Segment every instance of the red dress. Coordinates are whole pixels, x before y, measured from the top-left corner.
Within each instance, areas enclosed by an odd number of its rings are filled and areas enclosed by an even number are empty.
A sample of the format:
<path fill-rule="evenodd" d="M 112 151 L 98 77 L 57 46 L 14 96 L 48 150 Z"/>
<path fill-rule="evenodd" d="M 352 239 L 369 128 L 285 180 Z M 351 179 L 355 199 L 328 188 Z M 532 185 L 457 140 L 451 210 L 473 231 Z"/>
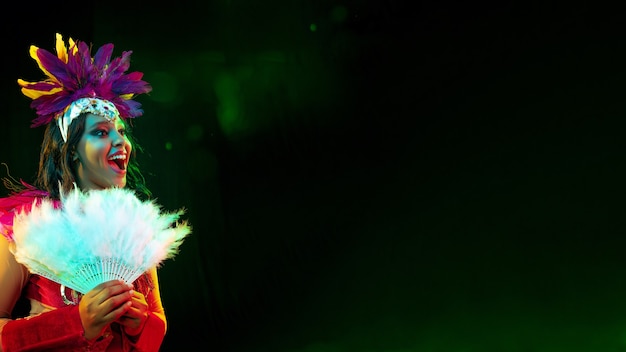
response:
<path fill-rule="evenodd" d="M 66 351 L 158 351 L 166 331 L 166 321 L 159 290 L 156 268 L 149 271 L 134 282 L 134 289 L 144 295 L 148 304 L 148 318 L 141 333 L 136 336 L 127 336 L 119 324 L 113 322 L 99 339 L 88 341 L 82 336 L 84 332 L 77 305 L 82 295 L 67 289 L 62 293 L 60 284 L 39 275 L 29 273 L 24 266 L 16 262 L 9 250 L 12 238 L 13 216 L 20 211 L 29 211 L 38 200 L 48 196 L 47 192 L 36 189 L 30 185 L 24 184 L 27 188 L 6 198 L 0 198 L 0 235 L 0 241 L 5 241 L 0 248 L 0 286 L 4 288 L 0 292 L 0 318 L 8 318 L 19 298 L 24 297 L 30 301 L 30 315 L 12 320 L 0 319 L 0 340 L 3 352 L 29 350 Z M 54 205 L 59 206 L 60 201 Z"/>

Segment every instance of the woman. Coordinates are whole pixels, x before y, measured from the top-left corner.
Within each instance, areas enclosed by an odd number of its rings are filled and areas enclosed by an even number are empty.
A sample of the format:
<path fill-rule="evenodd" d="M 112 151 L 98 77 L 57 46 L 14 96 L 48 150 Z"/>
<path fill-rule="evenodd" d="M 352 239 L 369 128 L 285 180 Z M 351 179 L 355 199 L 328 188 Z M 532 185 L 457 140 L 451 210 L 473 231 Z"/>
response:
<path fill-rule="evenodd" d="M 74 292 L 53 281 L 32 273 L 22 264 L 17 261 L 12 251 L 12 236 L 14 213 L 29 211 L 38 200 L 53 199 L 60 208 L 62 195 L 76 187 L 84 191 L 126 187 L 146 199 L 151 196 L 134 158 L 137 149 L 129 133 L 130 119 L 142 115 L 141 105 L 132 99 L 135 95 L 149 92 L 151 88 L 139 72 L 125 73 L 129 67 L 131 51 L 111 60 L 112 44 L 103 45 L 92 58 L 88 44 L 70 39 L 67 47 L 61 36 L 57 33 L 56 56 L 32 45 L 30 53 L 47 77 L 46 81 L 35 82 L 18 81 L 23 93 L 33 100 L 31 106 L 36 110 L 37 118 L 33 120 L 33 127 L 46 125 L 37 177 L 33 185 L 4 182 L 13 190 L 9 197 L 0 200 L 0 248 L 0 352 L 37 350 L 58 351 L 158 351 L 166 331 L 166 319 L 161 301 L 156 268 L 150 269 L 130 286 L 119 279 L 104 282 L 84 294 Z M 29 311 L 24 318 L 15 312 L 20 301 L 29 302 Z"/>

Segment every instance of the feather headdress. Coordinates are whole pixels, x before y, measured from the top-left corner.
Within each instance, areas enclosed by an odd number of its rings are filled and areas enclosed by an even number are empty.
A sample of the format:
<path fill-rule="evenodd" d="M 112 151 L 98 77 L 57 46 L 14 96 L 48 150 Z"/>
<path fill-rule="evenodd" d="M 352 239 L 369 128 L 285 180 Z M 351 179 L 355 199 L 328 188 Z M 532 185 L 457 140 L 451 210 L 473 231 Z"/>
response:
<path fill-rule="evenodd" d="M 186 221 L 179 221 L 183 211 L 165 212 L 153 201 L 140 201 L 131 190 L 123 188 L 113 188 L 83 192 L 76 188 L 61 199 L 61 208 L 56 208 L 53 200 L 44 200 L 27 212 L 19 212 L 13 220 L 13 241 L 15 245 L 12 250 L 16 260 L 26 266 L 30 271 L 84 294 L 102 282 L 118 278 L 130 284 L 149 269 L 160 266 L 164 260 L 172 258 L 177 254 L 184 239 L 192 230 Z"/>
<path fill-rule="evenodd" d="M 133 51 L 124 51 L 121 56 L 111 59 L 114 46 L 111 42 L 101 46 L 92 58 L 91 48 L 87 43 L 69 38 L 68 45 L 64 42 L 62 36 L 56 33 L 56 55 L 33 45 L 30 48 L 30 55 L 36 62 L 47 78 L 38 82 L 28 82 L 21 79 L 17 80 L 23 94 L 32 99 L 31 107 L 36 110 L 38 116 L 32 121 L 31 128 L 47 124 L 56 119 L 62 132 L 66 132 L 70 122 L 81 113 L 87 111 L 94 113 L 94 105 L 86 102 L 102 102 L 96 109 L 106 115 L 108 110 L 112 110 L 114 115 L 126 119 L 143 115 L 140 102 L 132 100 L 136 95 L 151 92 L 151 86 L 142 79 L 143 73 L 138 71 L 126 73 L 130 66 L 130 57 Z M 74 102 L 81 102 L 78 107 L 71 108 Z"/>

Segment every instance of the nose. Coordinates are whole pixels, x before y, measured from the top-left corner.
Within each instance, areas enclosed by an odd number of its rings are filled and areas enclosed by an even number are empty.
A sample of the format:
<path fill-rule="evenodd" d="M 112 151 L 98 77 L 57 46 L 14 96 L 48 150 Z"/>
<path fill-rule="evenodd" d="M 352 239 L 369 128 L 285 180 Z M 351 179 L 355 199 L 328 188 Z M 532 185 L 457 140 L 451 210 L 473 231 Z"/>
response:
<path fill-rule="evenodd" d="M 120 146 L 125 144 L 126 140 L 124 136 L 120 133 L 117 131 L 112 131 L 111 134 L 112 144 L 115 146 Z"/>

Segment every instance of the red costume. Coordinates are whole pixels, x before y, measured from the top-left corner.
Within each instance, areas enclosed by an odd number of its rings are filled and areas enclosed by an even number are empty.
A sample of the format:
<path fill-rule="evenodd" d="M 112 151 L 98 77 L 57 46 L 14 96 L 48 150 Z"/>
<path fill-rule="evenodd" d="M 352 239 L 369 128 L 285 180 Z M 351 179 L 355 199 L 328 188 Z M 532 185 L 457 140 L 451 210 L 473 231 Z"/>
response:
<path fill-rule="evenodd" d="M 0 262 L 9 264 L 0 268 L 0 287 L 15 287 L 15 282 L 21 290 L 15 290 L 13 295 L 0 300 L 0 316 L 11 314 L 21 294 L 31 302 L 30 315 L 13 320 L 0 321 L 0 331 L 1 351 L 7 352 L 18 351 L 158 351 L 166 331 L 166 321 L 158 290 L 158 283 L 153 282 L 152 274 L 148 272 L 135 281 L 134 289 L 145 295 L 148 306 L 149 315 L 141 333 L 136 336 L 130 336 L 124 333 L 119 324 L 112 323 L 100 338 L 90 341 L 83 338 L 83 329 L 76 303 L 80 300 L 80 295 L 67 288 L 66 292 L 68 297 L 73 297 L 75 302 L 66 303 L 61 294 L 61 285 L 55 282 L 38 275 L 30 274 L 24 266 L 16 262 L 8 250 L 12 233 L 13 214 L 22 209 L 28 211 L 34 202 L 48 194 L 30 187 L 25 191 L 7 198 L 0 199 L 0 232 L 5 236 L 0 236 Z"/>

